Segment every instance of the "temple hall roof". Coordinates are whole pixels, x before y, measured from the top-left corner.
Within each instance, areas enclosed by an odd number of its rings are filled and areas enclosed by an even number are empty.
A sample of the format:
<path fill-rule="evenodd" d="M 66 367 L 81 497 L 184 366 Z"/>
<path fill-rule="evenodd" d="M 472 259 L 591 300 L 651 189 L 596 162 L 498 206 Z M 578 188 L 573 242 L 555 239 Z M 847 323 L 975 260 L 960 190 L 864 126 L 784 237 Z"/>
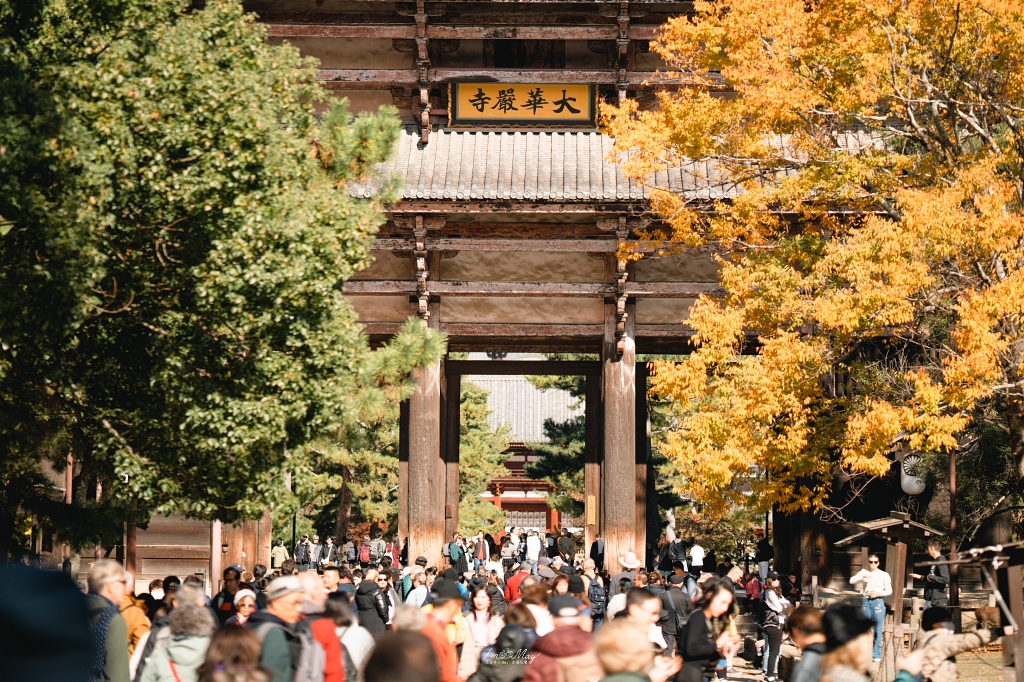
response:
<path fill-rule="evenodd" d="M 613 143 L 612 137 L 593 131 L 470 131 L 436 130 L 430 133 L 428 145 L 419 145 L 419 135 L 413 130 L 403 128 L 394 159 L 378 167 L 381 177 L 399 176 L 404 182 L 400 198 L 406 200 L 475 200 L 584 201 L 614 202 L 647 199 L 647 192 L 642 184 L 625 177 L 618 166 L 606 160 Z M 652 185 L 678 193 L 688 199 L 707 200 L 725 199 L 739 194 L 740 186 L 729 180 L 713 161 L 693 161 L 657 174 Z M 351 190 L 356 197 L 371 197 L 379 185 L 372 181 L 352 185 Z"/>

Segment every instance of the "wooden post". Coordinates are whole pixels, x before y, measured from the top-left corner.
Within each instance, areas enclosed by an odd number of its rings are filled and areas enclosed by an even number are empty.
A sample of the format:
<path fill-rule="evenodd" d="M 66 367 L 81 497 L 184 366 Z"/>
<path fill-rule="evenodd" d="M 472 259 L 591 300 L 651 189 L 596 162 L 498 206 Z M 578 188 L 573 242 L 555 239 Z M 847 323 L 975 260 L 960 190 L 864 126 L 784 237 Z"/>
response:
<path fill-rule="evenodd" d="M 605 566 L 614 573 L 618 571 L 619 559 L 629 551 L 635 551 L 642 562 L 644 553 L 642 544 L 638 545 L 635 530 L 636 526 L 635 399 L 635 347 L 632 317 L 628 317 L 622 355 L 616 351 L 616 312 L 614 304 L 606 304 L 605 337 L 603 347 L 603 422 L 604 440 L 602 474 L 603 519 L 601 525 L 605 543 Z"/>
<path fill-rule="evenodd" d="M 130 518 L 126 525 L 125 540 L 125 570 L 130 573 L 135 577 L 137 576 L 137 525 L 134 519 Z M 137 508 L 137 501 L 132 500 L 131 507 L 133 513 Z"/>
<path fill-rule="evenodd" d="M 950 549 L 949 559 L 950 563 L 949 595 L 949 608 L 956 632 L 962 632 L 962 621 L 959 596 L 959 568 L 957 548 L 956 489 L 956 448 L 950 450 L 949 475 L 949 494 L 950 514 L 949 527 Z"/>
<path fill-rule="evenodd" d="M 1022 582 L 1021 565 L 1011 565 L 997 569 L 996 574 L 997 585 L 1010 611 L 1018 625 L 1018 631 L 1013 637 L 1003 637 L 1002 642 L 1003 676 L 1005 682 L 1015 682 L 1019 678 L 1016 674 L 1016 661 L 1024 661 L 1024 580 Z M 1010 624 L 1005 614 L 1001 614 L 1001 626 Z"/>
<path fill-rule="evenodd" d="M 599 376 L 587 375 L 586 380 L 585 422 L 586 438 L 584 458 L 585 500 L 584 518 L 585 538 L 584 555 L 589 558 L 591 546 L 601 531 L 601 477 L 602 441 L 603 432 L 602 417 L 601 381 Z"/>
<path fill-rule="evenodd" d="M 271 513 L 268 508 L 257 523 L 256 530 L 257 546 L 253 565 L 260 564 L 269 568 L 271 563 L 270 554 L 273 540 L 272 535 L 273 526 Z M 339 545 L 344 543 L 339 541 Z"/>
<path fill-rule="evenodd" d="M 819 589 L 818 579 L 817 575 L 811 575 L 811 606 L 814 608 L 820 608 Z"/>
<path fill-rule="evenodd" d="M 416 388 L 409 402 L 409 437 L 408 488 L 409 557 L 426 556 L 429 565 L 442 566 L 441 546 L 444 541 L 445 522 L 446 470 L 441 444 L 442 439 L 441 384 L 443 360 L 412 372 Z"/>
<path fill-rule="evenodd" d="M 219 579 L 221 572 L 221 564 L 222 526 L 221 521 L 216 520 L 211 523 L 211 549 L 210 574 L 207 589 L 207 595 L 213 597 L 218 592 Z"/>
<path fill-rule="evenodd" d="M 896 672 L 896 658 L 902 654 L 902 627 L 903 597 L 906 583 L 907 561 L 907 544 L 901 540 L 887 546 L 886 557 L 886 571 L 890 574 L 893 593 L 891 597 L 891 614 L 887 617 L 883 637 L 883 660 L 881 664 L 882 675 L 877 679 L 886 680 L 891 680 L 895 678 Z"/>
<path fill-rule="evenodd" d="M 635 512 L 636 553 L 646 566 L 651 566 L 648 548 L 647 509 L 647 498 L 651 481 L 648 481 L 648 465 L 650 425 L 646 401 L 647 372 L 645 363 L 640 363 L 635 366 Z M 627 304 L 627 313 L 632 317 L 635 310 L 635 304 L 631 309 Z"/>
<path fill-rule="evenodd" d="M 443 398 L 445 421 L 444 429 L 445 443 L 445 483 L 446 487 L 444 536 L 446 540 L 459 529 L 459 505 L 461 498 L 459 487 L 460 448 L 461 422 L 461 375 L 451 374 L 446 376 Z"/>
<path fill-rule="evenodd" d="M 409 401 L 404 401 L 400 404 L 399 423 L 399 478 L 398 501 L 398 532 L 403 542 L 409 539 L 409 426 L 410 420 Z M 340 543 L 344 545 L 344 539 L 340 538 Z"/>

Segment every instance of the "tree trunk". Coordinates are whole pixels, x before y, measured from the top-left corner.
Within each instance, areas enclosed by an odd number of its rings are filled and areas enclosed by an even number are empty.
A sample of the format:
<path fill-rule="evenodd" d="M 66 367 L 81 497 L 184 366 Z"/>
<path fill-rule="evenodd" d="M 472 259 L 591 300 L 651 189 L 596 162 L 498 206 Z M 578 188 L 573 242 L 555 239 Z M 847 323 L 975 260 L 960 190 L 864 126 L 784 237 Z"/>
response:
<path fill-rule="evenodd" d="M 342 485 L 335 532 L 336 541 L 339 545 L 344 544 L 348 529 L 352 504 L 352 495 L 349 483 L 352 477 L 352 473 L 351 468 L 347 466 L 342 466 Z"/>

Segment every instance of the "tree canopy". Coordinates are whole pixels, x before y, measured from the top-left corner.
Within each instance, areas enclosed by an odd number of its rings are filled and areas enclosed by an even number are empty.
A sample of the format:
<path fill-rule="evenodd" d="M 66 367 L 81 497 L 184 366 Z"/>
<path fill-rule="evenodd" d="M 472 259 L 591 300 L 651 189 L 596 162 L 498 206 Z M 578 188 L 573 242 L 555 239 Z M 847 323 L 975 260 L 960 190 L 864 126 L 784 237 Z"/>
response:
<path fill-rule="evenodd" d="M 1024 341 L 1019 324 L 1024 302 L 1024 129 L 1024 70 L 1024 5 L 1000 0 L 824 1 L 719 0 L 695 3 L 695 14 L 670 20 L 655 48 L 672 67 L 692 78 L 697 87 L 659 94 L 660 108 L 640 113 L 635 100 L 603 111 L 618 153 L 630 152 L 625 172 L 642 181 L 655 170 L 697 158 L 708 159 L 743 189 L 735 199 L 704 206 L 680 194 L 652 189 L 655 208 L 666 227 L 645 235 L 665 248 L 708 246 L 718 251 L 724 295 L 700 297 L 687 322 L 696 330 L 696 351 L 683 362 L 657 364 L 653 389 L 672 399 L 677 423 L 662 447 L 683 473 L 687 493 L 720 509 L 751 498 L 763 510 L 777 503 L 784 510 L 806 509 L 826 502 L 835 468 L 875 476 L 889 471 L 894 442 L 934 457 L 965 446 L 968 424 L 989 423 L 1005 433 L 1016 464 L 1008 474 L 1017 493 L 1024 487 Z"/>
<path fill-rule="evenodd" d="M 314 81 L 314 63 L 292 47 L 269 45 L 264 28 L 235 1 L 210 2 L 196 11 L 187 0 L 52 0 L 35 4 L 0 0 L 0 214 L 4 221 L 0 243 L 0 438 L 3 442 L 0 545 L 14 545 L 16 513 L 30 510 L 56 526 L 69 509 L 52 505 L 54 488 L 39 470 L 44 459 L 60 472 L 70 451 L 75 457 L 75 510 L 120 515 L 176 512 L 231 521 L 289 501 L 283 474 L 299 471 L 303 444 L 348 427 L 357 416 L 378 415 L 410 392 L 408 372 L 443 353 L 443 340 L 412 322 L 391 345 L 372 352 L 351 307 L 340 295 L 340 283 L 365 264 L 390 191 L 372 200 L 352 199 L 346 183 L 364 177 L 392 148 L 400 127 L 392 109 L 353 118 Z M 82 531 L 95 543 L 99 524 Z"/>

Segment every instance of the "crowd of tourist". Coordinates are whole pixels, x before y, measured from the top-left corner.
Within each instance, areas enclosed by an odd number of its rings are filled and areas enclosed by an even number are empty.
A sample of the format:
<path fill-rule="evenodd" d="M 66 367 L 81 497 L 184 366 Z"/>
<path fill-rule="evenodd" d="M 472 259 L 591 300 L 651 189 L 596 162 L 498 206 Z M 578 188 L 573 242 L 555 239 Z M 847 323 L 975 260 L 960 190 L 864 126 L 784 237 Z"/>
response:
<path fill-rule="evenodd" d="M 181 581 L 172 576 L 150 584 L 148 593 L 134 596 L 131 576 L 115 561 L 96 560 L 88 577 L 93 679 L 114 682 L 423 682 L 583 682 L 705 682 L 725 678 L 739 656 L 749 654 L 735 622 L 740 613 L 753 615 L 758 627 L 757 644 L 764 681 L 775 681 L 784 639 L 803 653 L 788 678 L 794 682 L 867 682 L 878 645 L 875 606 L 888 580 L 875 559 L 852 580 L 864 588 L 862 608 L 838 602 L 821 611 L 802 604 L 797 576 L 780 577 L 766 564 L 749 573 L 726 559 L 719 563 L 693 539 L 664 541 L 648 570 L 633 551 L 605 562 L 602 545 L 594 542 L 586 558 L 570 535 L 512 529 L 497 540 L 481 532 L 468 539 L 456 534 L 442 548 L 443 566 L 431 566 L 422 555 L 408 562 L 398 542 L 375 537 L 340 542 L 303 537 L 290 552 L 278 541 L 270 568 L 258 565 L 251 574 L 235 564 L 223 570 L 223 587 L 209 599 L 194 576 Z M 1011 628 L 954 634 L 948 611 L 935 602 L 923 614 L 922 649 L 901 661 L 900 682 L 951 682 L 956 679 L 955 654 L 1013 632 Z M 932 596 L 941 601 L 936 583 Z"/>

